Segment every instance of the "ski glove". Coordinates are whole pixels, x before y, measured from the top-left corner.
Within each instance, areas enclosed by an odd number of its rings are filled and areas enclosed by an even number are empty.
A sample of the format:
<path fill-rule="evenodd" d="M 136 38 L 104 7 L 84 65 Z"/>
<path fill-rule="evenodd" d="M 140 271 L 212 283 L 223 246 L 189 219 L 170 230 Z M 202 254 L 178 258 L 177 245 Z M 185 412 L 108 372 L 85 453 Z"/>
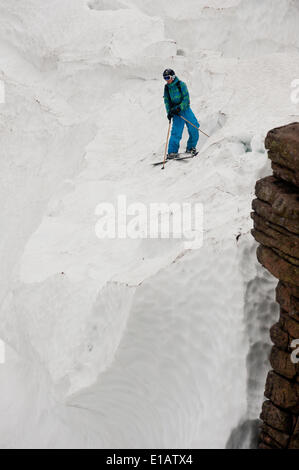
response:
<path fill-rule="evenodd" d="M 171 111 L 173 115 L 179 115 L 181 111 L 181 110 L 180 106 L 175 106 L 171 108 Z"/>
<path fill-rule="evenodd" d="M 181 110 L 180 106 L 175 106 L 171 108 L 167 116 L 167 117 L 169 120 L 170 121 L 173 117 L 175 115 L 179 115 L 181 111 Z"/>

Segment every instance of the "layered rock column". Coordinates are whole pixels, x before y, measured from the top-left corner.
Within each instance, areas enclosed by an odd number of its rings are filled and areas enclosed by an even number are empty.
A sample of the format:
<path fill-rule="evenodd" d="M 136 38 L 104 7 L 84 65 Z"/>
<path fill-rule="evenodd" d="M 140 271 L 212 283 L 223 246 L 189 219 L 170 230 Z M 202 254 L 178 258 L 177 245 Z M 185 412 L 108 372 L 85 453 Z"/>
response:
<path fill-rule="evenodd" d="M 252 206 L 254 211 L 251 215 L 254 222 L 252 233 L 254 237 L 260 245 L 257 250 L 257 257 L 260 263 L 266 268 L 279 280 L 276 290 L 276 299 L 280 306 L 280 317 L 278 322 L 272 326 L 270 333 L 273 345 L 270 357 L 270 363 L 273 369 L 269 373 L 266 381 L 265 394 L 267 400 L 263 403 L 261 417 L 263 423 L 261 429 L 259 447 L 273 449 L 278 448 L 299 449 L 299 363 L 295 352 L 299 349 L 299 123 L 295 123 L 286 126 L 274 129 L 267 134 L 265 145 L 272 163 L 273 174 L 256 182 L 256 194 L 257 198 L 253 200 Z"/>

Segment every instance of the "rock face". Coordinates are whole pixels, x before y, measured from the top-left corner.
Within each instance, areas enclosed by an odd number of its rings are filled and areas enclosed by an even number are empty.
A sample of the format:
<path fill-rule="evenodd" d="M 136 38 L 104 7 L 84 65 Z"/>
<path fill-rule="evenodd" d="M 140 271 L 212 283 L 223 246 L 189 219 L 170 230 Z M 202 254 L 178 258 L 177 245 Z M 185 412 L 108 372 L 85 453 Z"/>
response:
<path fill-rule="evenodd" d="M 272 273 L 279 280 L 276 290 L 276 299 L 280 306 L 280 319 L 270 330 L 271 339 L 274 345 L 270 355 L 270 363 L 273 369 L 269 372 L 266 383 L 265 392 L 266 400 L 263 404 L 261 416 L 263 423 L 261 428 L 259 449 L 299 449 L 299 123 L 294 123 L 289 125 L 271 130 L 266 137 L 265 145 L 268 150 L 268 155 L 272 162 L 273 175 L 257 181 L 255 190 L 257 198 L 253 200 L 252 207 L 254 211 L 251 215 L 254 225 L 252 232 L 254 237 L 260 244 L 257 250 L 257 257 L 260 263 Z"/>

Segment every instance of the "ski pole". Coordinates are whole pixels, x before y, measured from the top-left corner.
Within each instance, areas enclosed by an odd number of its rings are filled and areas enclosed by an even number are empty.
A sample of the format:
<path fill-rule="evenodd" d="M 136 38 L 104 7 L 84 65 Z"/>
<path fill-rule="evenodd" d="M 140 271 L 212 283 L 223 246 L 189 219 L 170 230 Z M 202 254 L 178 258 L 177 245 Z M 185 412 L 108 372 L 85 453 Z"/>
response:
<path fill-rule="evenodd" d="M 194 127 L 199 131 L 208 137 L 210 137 L 209 135 L 204 132 L 199 128 L 198 128 L 193 124 L 182 116 L 180 115 L 179 115 L 180 117 Z"/>
<path fill-rule="evenodd" d="M 166 159 L 167 151 L 168 144 L 170 131 L 171 125 L 171 119 L 169 122 L 169 126 L 168 130 L 167 139 L 166 143 L 164 156 L 163 165 L 161 169 L 164 169 Z"/>

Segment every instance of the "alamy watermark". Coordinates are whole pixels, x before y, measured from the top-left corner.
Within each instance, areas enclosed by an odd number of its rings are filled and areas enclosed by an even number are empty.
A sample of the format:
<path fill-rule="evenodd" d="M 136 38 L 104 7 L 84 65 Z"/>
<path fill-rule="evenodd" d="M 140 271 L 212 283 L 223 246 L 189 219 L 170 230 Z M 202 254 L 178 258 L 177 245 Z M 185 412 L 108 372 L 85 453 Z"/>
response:
<path fill-rule="evenodd" d="M 157 239 L 181 239 L 184 243 L 185 249 L 198 249 L 202 246 L 203 240 L 203 205 L 199 203 L 164 203 L 166 202 L 145 204 L 140 202 L 136 202 L 128 204 L 126 195 L 119 195 L 116 204 L 105 202 L 98 204 L 95 210 L 95 215 L 99 217 L 95 227 L 96 236 L 100 239 L 124 239 L 128 238 L 133 239 L 142 239 L 146 238 Z"/>
<path fill-rule="evenodd" d="M 291 83 L 291 88 L 295 89 L 291 92 L 290 98 L 292 103 L 297 104 L 299 103 L 299 79 L 294 79 Z"/>
<path fill-rule="evenodd" d="M 291 344 L 291 348 L 296 348 L 292 353 L 291 355 L 291 359 L 292 363 L 296 364 L 299 363 L 299 339 L 294 339 Z"/>

